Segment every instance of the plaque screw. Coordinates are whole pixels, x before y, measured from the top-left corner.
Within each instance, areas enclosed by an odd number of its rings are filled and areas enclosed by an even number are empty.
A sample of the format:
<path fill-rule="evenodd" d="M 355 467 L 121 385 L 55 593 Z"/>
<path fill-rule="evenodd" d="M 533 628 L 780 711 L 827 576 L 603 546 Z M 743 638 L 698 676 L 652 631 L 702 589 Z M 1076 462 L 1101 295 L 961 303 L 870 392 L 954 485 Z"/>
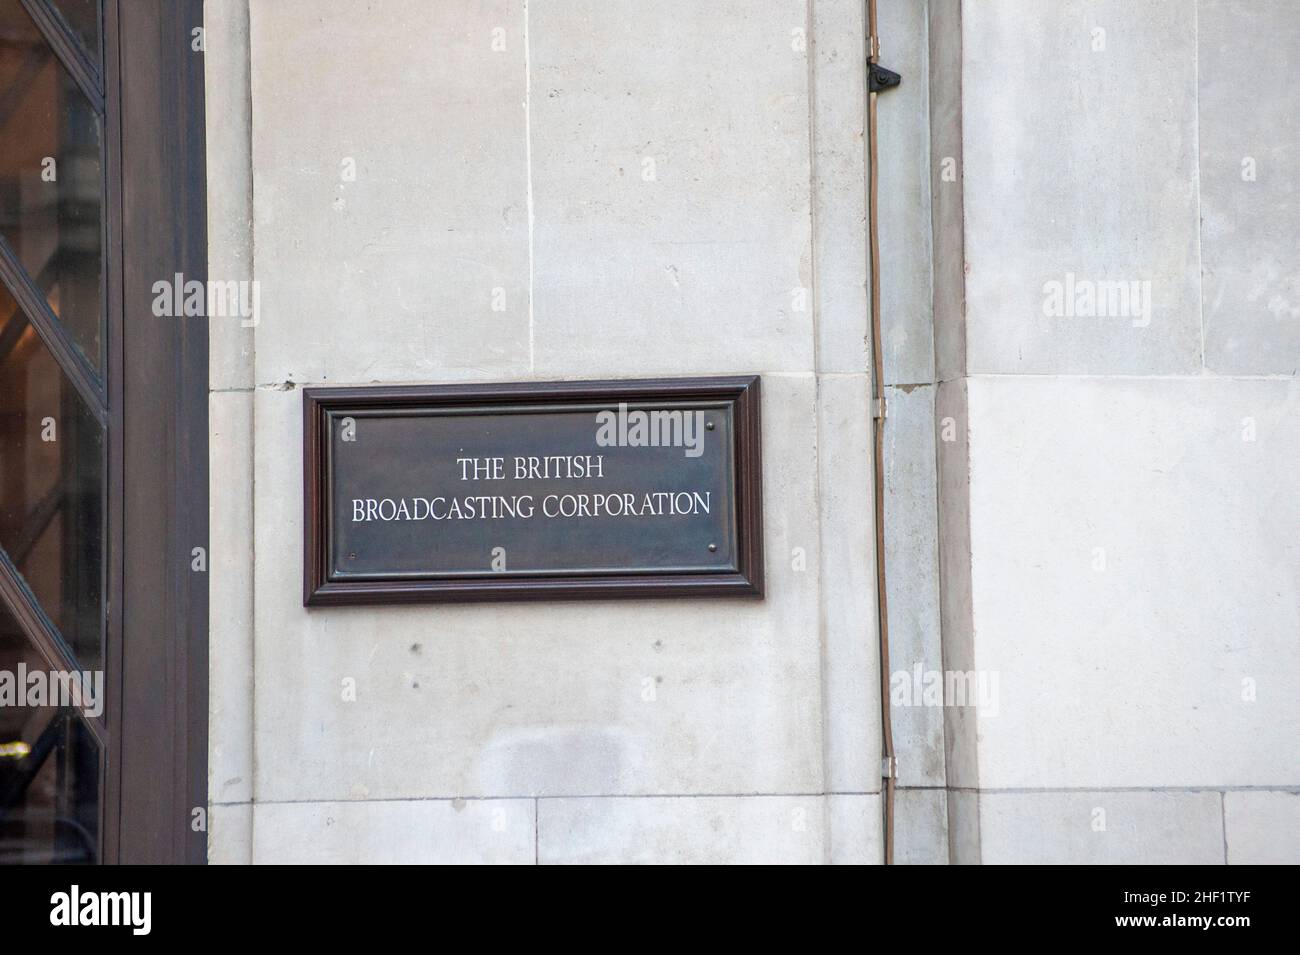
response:
<path fill-rule="evenodd" d="M 710 543 L 708 546 L 708 550 L 711 552 L 717 552 L 717 547 L 716 543 Z"/>
<path fill-rule="evenodd" d="M 349 553 L 349 559 L 356 559 L 356 555 L 357 556 L 355 552 L 351 552 L 353 553 Z"/>
<path fill-rule="evenodd" d="M 715 425 L 713 421 L 707 421 L 705 426 L 707 430 L 711 431 L 715 429 Z"/>

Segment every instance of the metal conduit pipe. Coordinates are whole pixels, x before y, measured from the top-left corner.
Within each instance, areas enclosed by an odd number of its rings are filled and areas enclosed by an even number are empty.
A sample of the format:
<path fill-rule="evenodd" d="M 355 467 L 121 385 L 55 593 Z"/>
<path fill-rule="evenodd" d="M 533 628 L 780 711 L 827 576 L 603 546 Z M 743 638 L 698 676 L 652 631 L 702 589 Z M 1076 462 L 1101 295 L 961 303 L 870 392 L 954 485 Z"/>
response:
<path fill-rule="evenodd" d="M 877 98 L 879 92 L 898 85 L 900 76 L 879 66 L 879 40 L 877 30 L 876 0 L 866 0 L 866 94 L 869 257 L 874 451 L 873 469 L 874 477 L 875 547 L 878 618 L 882 731 L 883 835 L 885 865 L 892 865 L 894 860 L 894 806 L 897 763 L 893 743 L 890 701 L 890 663 L 884 520 L 885 510 L 884 431 L 887 412 L 884 385 L 880 299 L 880 252 L 878 228 L 878 165 Z"/>

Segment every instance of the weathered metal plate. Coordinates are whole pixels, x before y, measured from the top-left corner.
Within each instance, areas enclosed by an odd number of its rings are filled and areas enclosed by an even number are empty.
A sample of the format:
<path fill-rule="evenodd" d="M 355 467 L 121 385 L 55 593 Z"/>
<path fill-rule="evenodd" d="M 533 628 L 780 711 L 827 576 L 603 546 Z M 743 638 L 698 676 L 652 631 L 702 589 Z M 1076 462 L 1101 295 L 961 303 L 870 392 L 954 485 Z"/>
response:
<path fill-rule="evenodd" d="M 307 604 L 539 596 L 640 596 L 677 588 L 700 594 L 757 593 L 761 587 L 758 516 L 757 378 L 368 389 L 311 389 L 305 393 L 307 452 Z"/>

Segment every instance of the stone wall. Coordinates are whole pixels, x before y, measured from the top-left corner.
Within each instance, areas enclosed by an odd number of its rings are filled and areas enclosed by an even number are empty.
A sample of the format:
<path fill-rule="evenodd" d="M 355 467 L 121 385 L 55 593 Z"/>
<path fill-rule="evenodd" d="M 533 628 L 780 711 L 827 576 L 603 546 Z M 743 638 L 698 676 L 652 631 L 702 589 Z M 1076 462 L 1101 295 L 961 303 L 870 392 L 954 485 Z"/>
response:
<path fill-rule="evenodd" d="M 960 105 L 961 178 L 936 188 L 961 191 L 963 267 L 937 266 L 965 314 L 940 316 L 940 327 L 962 326 L 961 347 L 941 377 L 939 402 L 959 425 L 957 441 L 938 440 L 945 655 L 1001 679 L 997 713 L 949 710 L 948 774 L 953 862 L 1251 862 L 1300 857 L 1300 697 L 1294 691 L 1300 667 L 1300 475 L 1294 466 L 1300 441 L 1300 275 L 1294 171 L 1300 148 L 1294 108 L 1300 11 L 1286 2 L 1040 3 L 1030 0 L 946 3 L 931 44 L 961 45 L 960 68 L 935 84 L 943 100 Z M 1089 310 L 1087 283 L 1122 282 L 1137 290 L 1127 304 L 1099 296 Z M 1075 308 L 1057 308 L 1053 297 L 1073 287 Z"/>
<path fill-rule="evenodd" d="M 257 280 L 262 308 L 256 328 L 214 327 L 212 369 L 213 576 L 211 753 L 212 859 L 223 861 L 875 861 L 880 857 L 879 682 L 876 653 L 865 255 L 860 4 L 851 1 L 699 2 L 477 2 L 207 2 L 212 277 Z M 301 606 L 301 387 L 316 384 L 539 380 L 734 373 L 763 375 L 765 598 L 305 609 Z M 342 681 L 355 680 L 357 700 L 343 700 Z"/>
<path fill-rule="evenodd" d="M 863 5 L 857 0 L 358 2 L 207 0 L 210 273 L 260 283 L 259 324 L 212 324 L 211 854 L 214 861 L 879 861 L 880 703 L 875 601 L 862 81 Z M 1049 3 L 1026 0 L 880 0 L 881 58 L 904 82 L 879 99 L 887 563 L 893 675 L 900 691 L 934 672 L 996 680 L 996 702 L 979 708 L 895 700 L 898 862 L 1243 862 L 1300 860 L 1300 556 L 1295 449 L 1300 446 L 1300 223 L 1293 174 L 1300 151 L 1294 107 L 1300 16 L 1285 0 Z M 305 610 L 301 605 L 301 387 L 316 384 L 539 380 L 728 373 L 763 374 L 767 596 L 761 601 L 660 601 Z"/>

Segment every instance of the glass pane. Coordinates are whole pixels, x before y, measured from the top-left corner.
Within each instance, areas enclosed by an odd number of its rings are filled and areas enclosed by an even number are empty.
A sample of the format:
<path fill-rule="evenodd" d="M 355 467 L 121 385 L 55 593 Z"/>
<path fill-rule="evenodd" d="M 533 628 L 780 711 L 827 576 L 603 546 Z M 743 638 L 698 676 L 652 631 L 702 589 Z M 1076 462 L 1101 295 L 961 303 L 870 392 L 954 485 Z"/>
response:
<path fill-rule="evenodd" d="M 102 367 L 101 300 L 101 121 L 17 0 L 0 0 L 0 231 L 81 349 L 96 367 Z"/>
<path fill-rule="evenodd" d="M 0 545 L 16 565 L 84 668 L 98 668 L 101 662 L 104 436 L 101 428 L 6 288 L 0 283 Z"/>
<path fill-rule="evenodd" d="M 100 64 L 100 28 L 98 0 L 52 0 L 52 5 L 56 8 L 76 34 L 80 36 L 93 63 Z"/>
<path fill-rule="evenodd" d="M 5 605 L 0 601 L 0 702 L 0 792 L 0 863 L 89 863 L 97 859 L 99 750 L 93 735 L 87 730 L 77 709 L 54 704 L 50 666 L 31 646 Z M 42 696 L 37 696 L 31 677 L 35 673 L 43 684 Z"/>

